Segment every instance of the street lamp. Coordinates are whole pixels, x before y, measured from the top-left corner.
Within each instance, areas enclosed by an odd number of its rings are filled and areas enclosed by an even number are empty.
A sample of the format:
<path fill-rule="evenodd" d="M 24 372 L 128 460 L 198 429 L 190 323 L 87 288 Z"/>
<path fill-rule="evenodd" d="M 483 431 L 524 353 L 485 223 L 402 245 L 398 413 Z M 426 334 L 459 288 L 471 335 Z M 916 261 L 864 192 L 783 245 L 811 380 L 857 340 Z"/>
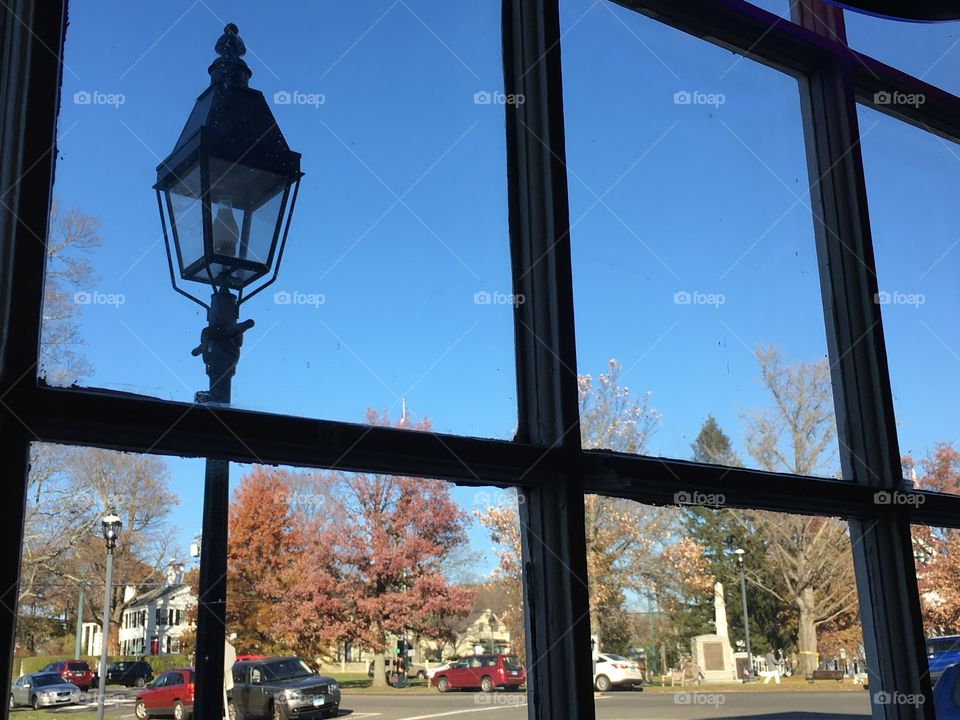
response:
<path fill-rule="evenodd" d="M 111 602 L 113 553 L 122 525 L 120 518 L 111 510 L 102 518 L 101 523 L 102 534 L 105 542 L 107 552 L 101 642 L 101 655 L 99 665 L 99 687 L 97 713 L 97 720 L 104 720 L 104 700 Z"/>
<path fill-rule="evenodd" d="M 157 168 L 156 193 L 173 289 L 207 309 L 208 323 L 192 355 L 203 357 L 209 381 L 209 391 L 197 393 L 197 403 L 229 405 L 232 380 L 240 354 L 243 333 L 254 325 L 252 320 L 238 322 L 240 305 L 276 281 L 301 178 L 300 155 L 289 148 L 262 93 L 247 86 L 252 73 L 241 57 L 247 52 L 235 24 L 227 24 L 215 47 L 218 56 L 208 69 L 210 86 L 199 96 L 172 152 Z M 198 597 L 195 706 L 199 720 L 218 720 L 222 715 L 222 689 L 215 680 L 223 670 L 226 589 L 229 462 L 208 458 L 206 465 Z M 209 304 L 180 287 L 178 280 L 203 284 L 213 290 Z"/>
<path fill-rule="evenodd" d="M 745 638 L 745 646 L 747 655 L 748 667 L 748 673 L 745 682 L 755 682 L 756 679 L 754 670 L 750 638 L 746 592 L 744 569 L 744 559 L 745 551 L 741 548 L 737 548 L 734 552 L 737 558 L 739 571 Z"/>

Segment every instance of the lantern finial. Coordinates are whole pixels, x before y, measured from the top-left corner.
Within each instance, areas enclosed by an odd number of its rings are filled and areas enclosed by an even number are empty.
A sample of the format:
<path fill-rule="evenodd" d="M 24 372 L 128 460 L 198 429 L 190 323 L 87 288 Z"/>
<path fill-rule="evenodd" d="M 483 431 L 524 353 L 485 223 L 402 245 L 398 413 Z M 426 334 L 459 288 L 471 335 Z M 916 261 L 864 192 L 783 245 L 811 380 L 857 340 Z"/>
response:
<path fill-rule="evenodd" d="M 247 87 L 248 81 L 252 73 L 242 58 L 246 51 L 245 45 L 239 34 L 237 25 L 229 22 L 215 45 L 215 50 L 219 57 L 213 63 L 209 69 L 212 84 L 220 83 Z"/>

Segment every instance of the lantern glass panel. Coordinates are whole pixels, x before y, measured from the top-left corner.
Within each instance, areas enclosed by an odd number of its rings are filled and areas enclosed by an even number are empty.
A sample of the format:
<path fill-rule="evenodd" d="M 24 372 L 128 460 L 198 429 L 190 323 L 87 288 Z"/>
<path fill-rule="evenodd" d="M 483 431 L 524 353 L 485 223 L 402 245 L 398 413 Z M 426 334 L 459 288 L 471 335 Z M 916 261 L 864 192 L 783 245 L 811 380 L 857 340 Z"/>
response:
<path fill-rule="evenodd" d="M 193 279 L 202 275 L 202 269 L 204 252 L 200 171 L 199 164 L 179 177 L 167 191 L 168 209 L 173 233 L 179 250 L 181 269 L 183 277 Z"/>
<path fill-rule="evenodd" d="M 214 277 L 223 277 L 225 272 L 229 274 L 228 286 L 240 287 L 268 270 L 281 216 L 285 206 L 285 192 L 289 178 L 275 173 L 212 158 L 210 162 L 212 247 L 213 254 L 210 269 Z"/>

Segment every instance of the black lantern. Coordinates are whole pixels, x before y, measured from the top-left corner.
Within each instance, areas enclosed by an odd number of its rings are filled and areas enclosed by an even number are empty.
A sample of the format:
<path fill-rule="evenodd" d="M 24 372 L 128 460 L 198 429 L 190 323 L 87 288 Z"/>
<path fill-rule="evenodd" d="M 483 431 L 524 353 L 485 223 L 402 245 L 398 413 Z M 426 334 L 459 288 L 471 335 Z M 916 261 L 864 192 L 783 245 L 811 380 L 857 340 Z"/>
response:
<path fill-rule="evenodd" d="M 172 281 L 176 289 L 197 302 L 201 302 L 177 286 L 174 258 L 181 279 L 211 285 L 215 292 L 237 291 L 239 303 L 266 287 L 276 279 L 301 177 L 300 154 L 290 150 L 262 93 L 247 86 L 252 73 L 242 58 L 246 50 L 235 24 L 228 24 L 215 47 L 218 57 L 208 69 L 212 83 L 198 98 L 172 153 L 158 166 L 156 188 Z M 270 275 L 269 279 L 250 292 L 249 286 Z"/>
<path fill-rule="evenodd" d="M 111 550 L 115 547 L 122 525 L 120 518 L 111 510 L 101 521 L 102 533 L 108 549 Z"/>

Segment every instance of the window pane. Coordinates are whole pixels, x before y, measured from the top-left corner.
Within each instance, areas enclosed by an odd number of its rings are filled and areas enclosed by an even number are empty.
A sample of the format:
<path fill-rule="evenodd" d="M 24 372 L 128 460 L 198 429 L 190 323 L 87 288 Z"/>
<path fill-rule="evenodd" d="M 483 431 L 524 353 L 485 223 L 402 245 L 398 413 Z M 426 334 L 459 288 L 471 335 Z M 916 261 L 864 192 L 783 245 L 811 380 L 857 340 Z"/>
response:
<path fill-rule="evenodd" d="M 960 57 L 960 26 L 957 22 L 941 23 L 924 23 L 902 22 L 849 11 L 844 13 L 848 42 L 850 47 L 951 93 L 960 94 L 960 83 L 956 71 Z"/>
<path fill-rule="evenodd" d="M 390 697 L 391 718 L 508 706 L 519 718 L 526 714 L 526 667 L 517 493 L 493 487 L 461 487 L 431 479 L 231 464 L 226 622 L 224 633 L 241 656 L 300 656 L 310 670 L 295 663 L 260 670 L 261 679 L 317 673 L 338 683 L 346 708 L 357 714 L 384 714 L 383 696 L 364 692 L 375 682 L 369 667 L 381 655 L 384 673 L 397 671 L 399 640 L 409 641 L 405 686 Z M 159 685 L 183 684 L 183 677 L 169 669 L 192 666 L 196 649 L 197 594 L 205 461 L 121 453 L 93 448 L 34 444 L 19 594 L 10 604 L 16 608 L 17 667 L 32 673 L 55 660 L 73 657 L 80 601 L 80 660 L 94 670 L 99 662 L 107 554 L 99 521 L 112 508 L 123 521 L 113 554 L 109 654 L 147 660 Z M 305 684 L 311 710 L 314 697 L 332 698 L 328 680 Z M 110 686 L 125 712 L 133 709 L 131 692 Z M 459 659 L 478 665 L 475 674 L 448 666 Z M 478 693 L 487 675 L 494 680 L 496 694 Z M 448 690 L 471 690 L 440 695 L 443 677 Z"/>
<path fill-rule="evenodd" d="M 235 473 L 230 509 L 226 632 L 238 655 L 298 656 L 323 677 L 334 678 L 340 685 L 344 706 L 359 714 L 384 712 L 383 698 L 358 691 L 372 687 L 401 686 L 390 699 L 391 718 L 456 711 L 475 712 L 479 706 L 516 706 L 518 717 L 525 715 L 525 693 L 517 691 L 525 682 L 524 608 L 520 583 L 518 503 L 515 491 L 486 487 L 466 488 L 431 479 L 278 468 L 240 466 Z M 268 666 L 264 674 L 271 679 L 305 671 Z M 497 694 L 441 693 L 457 690 L 479 691 L 488 685 Z M 257 712 L 256 708 L 240 706 L 241 712 Z M 322 704 L 338 702 L 328 694 Z"/>
<path fill-rule="evenodd" d="M 836 434 L 796 80 L 613 5 L 566 2 L 564 6 L 565 109 L 578 353 L 584 446 L 811 475 L 838 475 Z"/>
<path fill-rule="evenodd" d="M 613 498 L 586 495 L 585 504 L 596 708 L 599 718 L 646 717 L 698 718 L 721 717 L 870 717 L 870 696 L 861 689 L 867 678 L 848 529 L 840 519 L 790 515 L 722 507 L 661 508 Z M 756 684 L 744 685 L 752 666 Z M 643 694 L 616 691 L 643 688 Z M 748 624 L 744 623 L 744 594 Z"/>
<path fill-rule="evenodd" d="M 245 335 L 231 401 L 238 407 L 364 423 L 367 406 L 398 415 L 405 399 L 411 418 L 431 417 L 434 430 L 510 438 L 516 425 L 511 282 L 507 225 L 504 121 L 507 99 L 503 94 L 499 1 L 490 0 L 459 6 L 435 1 L 301 4 L 279 7 L 221 2 L 137 8 L 112 0 L 72 7 L 66 42 L 50 262 L 41 373 L 52 384 L 96 386 L 186 401 L 208 386 L 202 359 L 191 356 L 206 322 L 205 311 L 172 290 L 154 189 L 158 164 L 173 150 L 200 93 L 211 83 L 207 69 L 226 21 L 237 20 L 252 79 L 290 148 L 302 154 L 302 180 L 277 282 L 240 308 L 240 319 L 257 322 Z M 187 173 L 171 194 L 184 263 L 199 280 L 210 276 L 201 258 L 203 224 L 198 199 L 202 172 Z M 211 160 L 210 181 L 250 177 L 247 187 L 230 190 L 237 236 L 246 233 L 242 210 L 255 207 L 283 184 L 268 170 L 223 174 L 222 164 Z M 240 239 L 236 258 L 268 259 L 283 194 L 252 213 L 249 248 Z M 199 282 L 179 283 L 207 302 L 212 289 Z M 213 198 L 211 232 L 221 229 L 219 193 Z M 237 270 L 235 277 L 253 277 L 250 268 Z"/>
<path fill-rule="evenodd" d="M 960 305 L 960 290 L 955 279 L 960 275 L 960 213 L 949 189 L 960 180 L 960 147 L 867 108 L 861 107 L 858 114 L 877 271 L 880 303 L 901 455 L 905 456 L 905 475 L 920 487 L 954 493 L 960 491 L 960 466 L 952 410 L 960 400 L 960 390 L 954 381 L 960 364 L 960 331 L 955 322 L 956 310 Z"/>
<path fill-rule="evenodd" d="M 122 522 L 112 554 L 112 590 L 109 601 L 109 655 L 145 656 L 154 676 L 160 678 L 166 669 L 190 665 L 191 658 L 176 655 L 177 639 L 191 628 L 160 623 L 171 609 L 186 610 L 194 604 L 181 580 L 191 563 L 186 547 L 199 526 L 202 512 L 202 461 L 37 443 L 32 448 L 18 596 L 7 599 L 16 610 L 17 669 L 24 673 L 34 672 L 53 660 L 70 659 L 69 670 L 74 670 L 73 654 L 78 653 L 82 669 L 93 671 L 73 676 L 70 681 L 87 691 L 98 671 L 103 635 L 107 551 L 101 521 L 111 509 Z M 106 688 L 112 700 L 128 702 L 130 695 L 111 684 Z M 29 697 L 16 702 L 29 706 Z M 174 655 L 159 660 L 157 654 Z M 124 680 L 134 684 L 136 675 Z"/>
<path fill-rule="evenodd" d="M 927 663 L 931 681 L 935 686 L 936 717 L 946 720 L 956 714 L 960 708 L 960 678 L 958 674 L 960 658 L 960 607 L 955 590 L 960 558 L 960 531 L 954 528 L 942 528 L 916 525 L 911 528 L 918 585 L 925 634 L 927 638 Z"/>

